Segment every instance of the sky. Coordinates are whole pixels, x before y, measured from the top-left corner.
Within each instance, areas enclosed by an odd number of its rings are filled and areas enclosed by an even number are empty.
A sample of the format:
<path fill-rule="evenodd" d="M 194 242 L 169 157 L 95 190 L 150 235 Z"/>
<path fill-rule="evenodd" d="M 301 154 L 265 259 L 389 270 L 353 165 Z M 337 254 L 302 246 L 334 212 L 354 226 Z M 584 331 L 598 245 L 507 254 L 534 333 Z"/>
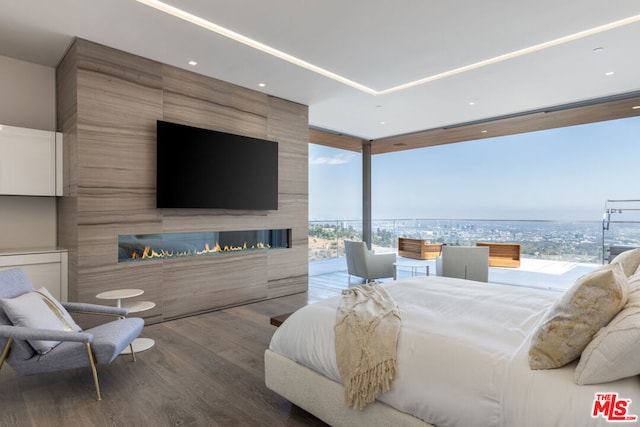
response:
<path fill-rule="evenodd" d="M 502 137 L 492 138 L 391 153 L 372 155 L 372 219 L 504 219 L 527 220 L 601 220 L 607 199 L 640 199 L 640 117 L 629 118 Z M 361 186 L 362 182 L 361 154 L 312 144 L 309 151 L 309 220 L 346 219 L 358 220 L 362 218 Z"/>

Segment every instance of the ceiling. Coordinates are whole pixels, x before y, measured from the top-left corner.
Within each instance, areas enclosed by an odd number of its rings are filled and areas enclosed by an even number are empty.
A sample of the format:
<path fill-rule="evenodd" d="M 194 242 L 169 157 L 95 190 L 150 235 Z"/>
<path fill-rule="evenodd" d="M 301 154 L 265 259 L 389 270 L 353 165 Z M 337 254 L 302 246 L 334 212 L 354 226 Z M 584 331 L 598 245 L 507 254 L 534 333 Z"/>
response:
<path fill-rule="evenodd" d="M 165 0 L 167 4 L 204 20 L 199 26 L 135 0 L 0 0 L 0 54 L 55 67 L 75 36 L 310 106 L 309 126 L 368 140 L 379 139 L 617 95 L 640 91 L 640 1 L 636 0 L 484 0 L 435 1 L 431 0 L 271 0 Z M 252 40 L 241 42 L 206 29 L 215 24 Z M 244 43 L 260 42 L 261 51 Z M 401 87 L 415 81 L 415 86 Z"/>

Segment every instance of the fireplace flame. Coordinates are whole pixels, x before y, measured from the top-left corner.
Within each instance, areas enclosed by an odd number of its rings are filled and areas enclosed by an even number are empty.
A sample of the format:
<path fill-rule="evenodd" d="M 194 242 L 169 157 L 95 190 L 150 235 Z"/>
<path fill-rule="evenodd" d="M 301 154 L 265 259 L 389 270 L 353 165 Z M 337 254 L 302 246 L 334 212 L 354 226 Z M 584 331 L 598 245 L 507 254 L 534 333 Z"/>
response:
<path fill-rule="evenodd" d="M 249 247 L 246 240 L 242 246 L 234 246 L 224 245 L 222 248 L 218 242 L 212 247 L 207 243 L 203 250 L 171 251 L 160 249 L 156 250 L 150 246 L 146 246 L 140 255 L 137 251 L 132 251 L 131 259 L 139 260 L 163 258 L 185 257 L 195 255 L 204 255 L 222 252 L 241 251 L 245 251 L 251 249 L 270 249 L 270 245 L 259 242 Z"/>

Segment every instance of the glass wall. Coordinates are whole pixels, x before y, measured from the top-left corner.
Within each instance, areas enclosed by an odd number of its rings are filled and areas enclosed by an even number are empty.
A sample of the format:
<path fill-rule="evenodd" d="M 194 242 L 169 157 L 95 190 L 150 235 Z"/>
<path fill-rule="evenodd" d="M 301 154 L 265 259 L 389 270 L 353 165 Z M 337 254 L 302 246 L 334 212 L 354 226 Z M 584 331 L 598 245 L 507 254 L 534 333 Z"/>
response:
<path fill-rule="evenodd" d="M 309 144 L 309 216 L 310 220 L 331 219 L 357 219 L 362 217 L 362 157 L 360 153 L 313 144 Z"/>
<path fill-rule="evenodd" d="M 602 220 L 606 202 L 610 199 L 640 199 L 640 169 L 637 165 L 640 154 L 640 117 L 629 118 L 569 127 L 376 155 L 372 156 L 372 187 L 373 247 L 393 249 L 397 248 L 397 237 L 420 237 L 435 243 L 472 244 L 476 241 L 492 241 L 522 244 L 522 256 L 564 261 L 598 263 L 607 258 L 608 247 L 615 245 L 640 246 L 640 214 L 629 210 L 613 214 L 610 230 L 603 230 Z M 343 256 L 342 240 L 346 238 L 362 239 L 362 171 L 361 154 L 310 144 L 309 235 L 311 260 Z"/>
<path fill-rule="evenodd" d="M 372 218 L 436 218 L 467 219 L 600 221 L 606 199 L 639 199 L 638 183 L 640 179 L 640 117 L 629 118 L 534 132 L 376 155 L 372 159 Z"/>

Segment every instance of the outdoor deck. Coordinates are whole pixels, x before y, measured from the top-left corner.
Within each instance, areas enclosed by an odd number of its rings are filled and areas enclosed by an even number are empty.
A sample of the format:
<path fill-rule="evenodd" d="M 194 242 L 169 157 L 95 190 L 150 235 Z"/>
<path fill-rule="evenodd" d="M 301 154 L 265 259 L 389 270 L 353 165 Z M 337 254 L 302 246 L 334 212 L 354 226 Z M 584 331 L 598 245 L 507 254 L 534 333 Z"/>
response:
<path fill-rule="evenodd" d="M 520 268 L 511 268 L 489 267 L 489 282 L 510 284 L 519 286 L 538 287 L 556 290 L 562 292 L 571 286 L 577 278 L 599 266 L 599 264 L 587 264 L 526 258 L 522 258 Z M 349 285 L 349 276 L 347 272 L 346 261 L 344 257 L 327 260 L 309 262 L 309 303 L 340 294 L 343 289 L 347 289 Z M 430 275 L 435 275 L 435 261 L 431 260 L 419 261 L 412 259 L 398 257 L 398 262 L 406 261 L 415 264 L 429 265 Z M 411 269 L 401 268 L 398 272 L 398 279 L 409 278 L 412 274 Z M 359 278 L 351 277 L 351 286 L 363 283 Z M 424 275 L 425 269 L 419 267 L 418 274 Z M 389 278 L 380 280 L 386 282 L 394 280 Z"/>

